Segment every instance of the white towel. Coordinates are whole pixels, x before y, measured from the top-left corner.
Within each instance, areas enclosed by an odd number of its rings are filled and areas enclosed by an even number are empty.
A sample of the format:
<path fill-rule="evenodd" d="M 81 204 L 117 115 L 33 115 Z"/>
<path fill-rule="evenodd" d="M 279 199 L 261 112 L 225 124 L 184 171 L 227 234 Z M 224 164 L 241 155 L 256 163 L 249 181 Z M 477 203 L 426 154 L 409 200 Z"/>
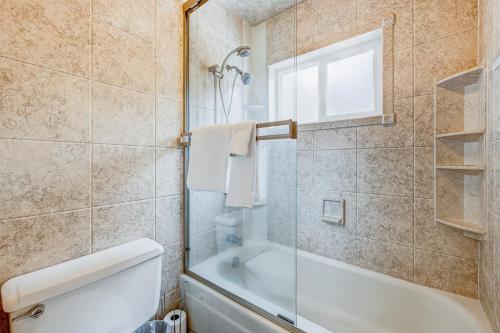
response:
<path fill-rule="evenodd" d="M 256 122 L 246 122 L 248 123 L 232 124 L 231 147 L 231 151 L 235 156 L 230 157 L 230 162 L 227 191 L 226 206 L 231 207 L 241 207 L 252 208 L 255 200 L 258 196 L 257 183 L 257 155 L 256 136 Z M 246 154 L 242 155 L 243 154 L 246 150 Z"/>
<path fill-rule="evenodd" d="M 187 181 L 187 187 L 192 191 L 205 191 L 222 193 L 226 193 L 227 187 L 228 161 L 230 153 L 231 125 L 211 125 L 194 129 L 192 133 L 190 149 L 189 166 Z"/>

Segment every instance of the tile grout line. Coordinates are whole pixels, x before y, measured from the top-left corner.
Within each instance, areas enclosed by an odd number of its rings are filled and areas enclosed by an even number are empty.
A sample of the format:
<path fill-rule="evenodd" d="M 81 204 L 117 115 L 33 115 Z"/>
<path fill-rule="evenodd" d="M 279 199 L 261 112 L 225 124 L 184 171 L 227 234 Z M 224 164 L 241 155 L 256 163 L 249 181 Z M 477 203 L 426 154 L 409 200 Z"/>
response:
<path fill-rule="evenodd" d="M 93 175 L 94 167 L 93 163 L 94 147 L 94 133 L 93 129 L 94 107 L 93 102 L 94 98 L 93 94 L 94 92 L 93 85 L 93 60 L 94 38 L 93 2 L 92 0 L 90 3 L 90 253 L 94 252 L 93 251 L 93 241 L 94 237 L 93 232 L 94 217 L 93 200 Z"/>

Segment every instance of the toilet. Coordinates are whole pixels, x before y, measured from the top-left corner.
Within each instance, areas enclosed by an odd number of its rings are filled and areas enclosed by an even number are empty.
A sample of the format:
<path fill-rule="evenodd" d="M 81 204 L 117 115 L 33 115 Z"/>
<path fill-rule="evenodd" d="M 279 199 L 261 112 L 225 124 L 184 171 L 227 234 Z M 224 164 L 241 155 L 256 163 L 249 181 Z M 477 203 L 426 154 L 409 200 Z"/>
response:
<path fill-rule="evenodd" d="M 161 281 L 161 256 L 164 251 L 163 247 L 150 239 L 140 239 L 135 241 L 14 278 L 4 283 L 1 289 L 3 311 L 9 313 L 10 333 L 131 333 L 155 315 L 159 304 Z"/>

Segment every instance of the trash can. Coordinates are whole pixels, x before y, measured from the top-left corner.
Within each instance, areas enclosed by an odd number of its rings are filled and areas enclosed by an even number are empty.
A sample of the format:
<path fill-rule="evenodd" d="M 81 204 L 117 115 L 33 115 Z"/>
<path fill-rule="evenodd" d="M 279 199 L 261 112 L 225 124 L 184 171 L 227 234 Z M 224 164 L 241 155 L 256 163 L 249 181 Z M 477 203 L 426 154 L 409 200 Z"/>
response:
<path fill-rule="evenodd" d="M 155 321 L 150 321 L 146 323 L 133 332 L 134 333 L 167 333 L 167 324 L 165 321 L 161 320 L 153 320 Z"/>

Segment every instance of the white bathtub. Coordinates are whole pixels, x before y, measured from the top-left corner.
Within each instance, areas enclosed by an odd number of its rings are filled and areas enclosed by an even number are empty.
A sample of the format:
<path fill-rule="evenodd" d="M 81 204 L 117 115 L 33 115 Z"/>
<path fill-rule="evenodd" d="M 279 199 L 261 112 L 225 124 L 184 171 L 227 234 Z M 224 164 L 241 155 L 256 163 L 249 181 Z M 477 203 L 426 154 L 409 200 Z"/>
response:
<path fill-rule="evenodd" d="M 493 333 L 478 301 L 414 284 L 299 250 L 297 254 L 296 317 L 293 313 L 295 290 L 295 282 L 293 278 L 281 274 L 290 263 L 279 269 L 272 270 L 280 261 L 292 259 L 287 248 L 271 243 L 231 249 L 192 268 L 193 272 L 202 276 L 213 283 L 265 309 L 274 315 L 284 314 L 296 322 L 297 327 L 309 333 Z M 230 305 L 231 320 L 239 322 L 237 315 L 251 316 L 246 309 L 229 301 L 220 294 L 213 292 L 208 296 L 204 296 L 201 301 L 219 297 L 208 306 L 212 311 L 218 312 L 216 304 L 222 309 Z M 268 323 L 266 330 L 256 329 L 248 318 L 240 321 L 249 324 L 240 330 L 233 327 L 228 333 L 249 332 L 284 332 L 278 326 Z M 191 309 L 191 315 L 193 322 L 201 323 L 199 310 Z M 238 255 L 242 261 L 237 268 L 231 267 L 231 259 Z M 254 263 L 269 262 L 272 258 L 276 264 L 263 267 Z M 199 329 L 195 333 L 214 333 L 209 330 Z M 193 288 L 197 281 L 190 280 Z M 266 325 L 265 320 L 258 325 Z"/>

